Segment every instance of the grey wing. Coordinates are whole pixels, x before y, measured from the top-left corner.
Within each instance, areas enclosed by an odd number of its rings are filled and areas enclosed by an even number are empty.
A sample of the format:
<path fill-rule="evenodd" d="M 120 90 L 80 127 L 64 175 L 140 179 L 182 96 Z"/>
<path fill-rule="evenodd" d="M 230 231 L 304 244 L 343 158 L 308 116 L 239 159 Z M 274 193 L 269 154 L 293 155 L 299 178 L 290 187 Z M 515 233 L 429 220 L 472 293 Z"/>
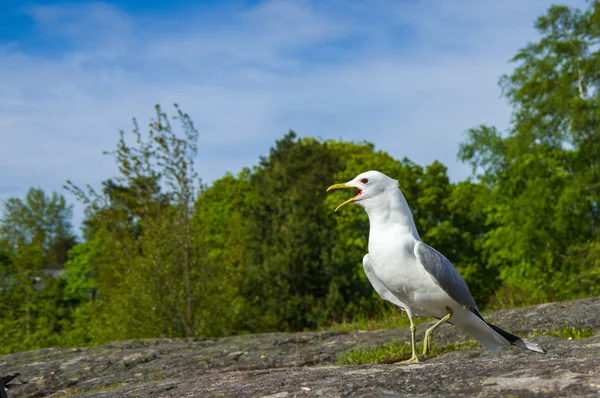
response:
<path fill-rule="evenodd" d="M 418 261 L 422 265 L 432 278 L 436 284 L 442 288 L 449 296 L 464 307 L 477 310 L 476 304 L 466 284 L 451 262 L 440 253 L 431 247 L 422 242 L 417 242 L 414 251 Z"/>
<path fill-rule="evenodd" d="M 365 273 L 371 284 L 379 295 L 386 300 L 401 308 L 403 310 L 405 310 L 405 306 L 399 299 L 394 296 L 392 292 L 388 290 L 378 278 L 375 274 L 370 259 L 369 254 L 366 254 L 363 258 L 363 266 Z"/>

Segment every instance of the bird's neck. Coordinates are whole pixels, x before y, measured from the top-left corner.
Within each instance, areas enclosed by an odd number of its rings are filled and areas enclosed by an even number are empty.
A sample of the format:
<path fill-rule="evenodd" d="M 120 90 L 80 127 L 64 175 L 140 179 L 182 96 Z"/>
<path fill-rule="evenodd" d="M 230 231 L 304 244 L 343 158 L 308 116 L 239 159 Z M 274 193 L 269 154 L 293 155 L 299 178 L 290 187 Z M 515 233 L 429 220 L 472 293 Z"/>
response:
<path fill-rule="evenodd" d="M 416 239 L 420 240 L 416 226 L 410 209 L 401 191 L 397 189 L 389 195 L 383 195 L 364 202 L 363 206 L 368 214 L 371 228 L 394 226 L 400 226 L 406 233 L 411 235 Z"/>

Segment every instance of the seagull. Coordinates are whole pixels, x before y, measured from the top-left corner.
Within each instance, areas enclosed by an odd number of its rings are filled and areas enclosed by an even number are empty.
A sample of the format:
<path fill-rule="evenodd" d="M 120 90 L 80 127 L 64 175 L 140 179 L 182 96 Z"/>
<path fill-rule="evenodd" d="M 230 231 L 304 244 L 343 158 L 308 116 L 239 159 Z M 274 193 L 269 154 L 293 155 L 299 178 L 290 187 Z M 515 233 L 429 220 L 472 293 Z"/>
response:
<path fill-rule="evenodd" d="M 349 182 L 331 185 L 327 190 L 357 188 L 357 195 L 340 204 L 335 211 L 350 203 L 358 204 L 364 208 L 369 218 L 370 226 L 368 245 L 368 252 L 363 258 L 364 271 L 373 287 L 381 297 L 399 307 L 407 313 L 410 323 L 412 354 L 411 358 L 401 363 L 410 363 L 419 362 L 415 347 L 415 333 L 414 316 L 421 316 L 437 318 L 437 322 L 425 332 L 423 347 L 423 355 L 428 356 L 431 349 L 432 334 L 443 322 L 449 322 L 474 338 L 481 346 L 491 351 L 498 351 L 510 345 L 541 353 L 546 352 L 542 347 L 527 341 L 485 321 L 478 308 L 465 282 L 450 261 L 435 249 L 421 241 L 408 205 L 400 189 L 397 181 L 378 171 L 367 171 L 359 175 Z"/>

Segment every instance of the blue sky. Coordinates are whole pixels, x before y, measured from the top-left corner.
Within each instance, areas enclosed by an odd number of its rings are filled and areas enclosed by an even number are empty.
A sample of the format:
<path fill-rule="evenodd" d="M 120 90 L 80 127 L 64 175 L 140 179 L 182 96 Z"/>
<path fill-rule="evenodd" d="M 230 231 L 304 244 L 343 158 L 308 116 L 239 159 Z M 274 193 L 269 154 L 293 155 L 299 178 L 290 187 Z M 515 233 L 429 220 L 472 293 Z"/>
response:
<path fill-rule="evenodd" d="M 318 1 L 166 1 L 68 2 L 1 0 L 0 11 L 0 200 L 25 194 L 29 186 L 63 192 L 72 203 L 74 199 L 61 189 L 66 179 L 96 185 L 116 172 L 112 159 L 101 153 L 114 147 L 119 129 L 131 130 L 131 117 L 137 117 L 143 127 L 151 118 L 155 102 L 167 108 L 176 101 L 191 116 L 200 132 L 199 174 L 207 182 L 256 163 L 282 135 L 292 128 L 301 136 L 372 142 L 398 159 L 405 156 L 423 165 L 439 160 L 448 166 L 452 180 L 466 179 L 470 170 L 455 159 L 466 129 L 485 123 L 504 129 L 509 125 L 510 109 L 497 88 L 498 77 L 512 69 L 508 61 L 520 47 L 537 38 L 532 22 L 553 2 L 537 0 L 478 1 L 474 0 Z M 571 0 L 561 3 L 585 8 L 585 1 Z M 76 224 L 81 218 L 81 206 L 76 206 Z"/>

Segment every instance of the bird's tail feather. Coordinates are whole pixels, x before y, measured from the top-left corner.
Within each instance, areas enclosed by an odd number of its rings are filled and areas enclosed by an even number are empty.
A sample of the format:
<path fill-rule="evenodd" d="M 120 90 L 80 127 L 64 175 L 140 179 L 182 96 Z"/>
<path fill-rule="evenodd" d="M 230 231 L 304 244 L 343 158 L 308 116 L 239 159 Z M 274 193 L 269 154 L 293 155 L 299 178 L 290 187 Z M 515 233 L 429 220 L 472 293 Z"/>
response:
<path fill-rule="evenodd" d="M 512 345 L 522 348 L 541 353 L 547 352 L 541 347 L 512 334 L 492 324 L 485 322 L 481 316 L 472 312 L 467 315 L 467 319 L 457 319 L 456 325 L 463 329 L 466 333 L 470 335 L 481 345 L 486 349 L 493 351 L 497 351 L 505 347 Z"/>
<path fill-rule="evenodd" d="M 536 352 L 542 353 L 546 353 L 545 349 L 538 345 L 530 342 L 508 332 L 492 324 L 484 322 L 497 333 L 501 335 L 505 339 L 512 345 L 525 349 L 527 349 Z"/>
<path fill-rule="evenodd" d="M 476 340 L 481 346 L 490 351 L 497 351 L 510 345 L 510 342 L 497 333 L 492 329 L 481 319 L 474 314 L 469 316 L 470 320 L 460 325 L 457 321 L 457 325 Z"/>

